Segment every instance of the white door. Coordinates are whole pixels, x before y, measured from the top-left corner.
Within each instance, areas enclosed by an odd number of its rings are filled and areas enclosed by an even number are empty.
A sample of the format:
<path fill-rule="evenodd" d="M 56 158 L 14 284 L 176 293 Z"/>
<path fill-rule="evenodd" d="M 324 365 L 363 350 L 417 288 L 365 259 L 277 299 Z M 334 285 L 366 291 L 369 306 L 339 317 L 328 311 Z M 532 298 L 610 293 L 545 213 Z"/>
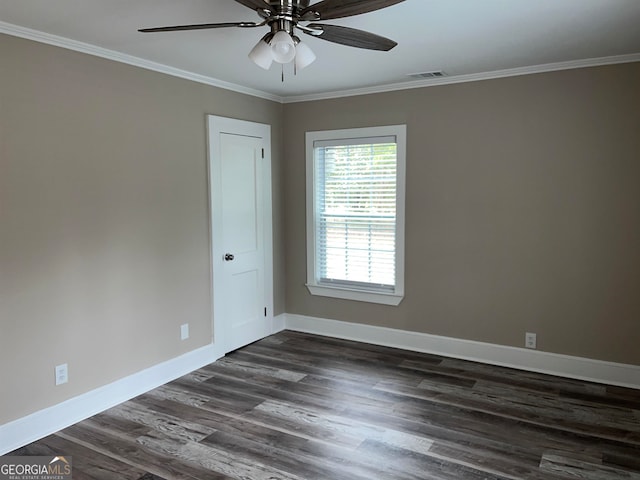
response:
<path fill-rule="evenodd" d="M 224 354 L 262 338 L 272 333 L 272 275 L 270 137 L 270 126 L 214 116 L 209 116 L 209 157 L 212 241 L 213 303 L 214 320 L 214 343 Z"/>

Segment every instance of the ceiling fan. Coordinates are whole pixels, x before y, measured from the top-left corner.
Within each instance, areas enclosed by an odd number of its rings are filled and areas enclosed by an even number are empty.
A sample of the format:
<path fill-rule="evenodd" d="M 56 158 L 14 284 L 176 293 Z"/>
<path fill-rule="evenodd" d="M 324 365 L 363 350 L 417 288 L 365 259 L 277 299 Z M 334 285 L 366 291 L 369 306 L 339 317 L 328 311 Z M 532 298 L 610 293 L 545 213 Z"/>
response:
<path fill-rule="evenodd" d="M 389 51 L 398 44 L 392 40 L 366 31 L 335 25 L 314 23 L 320 21 L 342 18 L 367 13 L 400 3 L 405 0 L 322 0 L 310 6 L 311 0 L 235 0 L 239 3 L 255 11 L 261 18 L 262 22 L 235 22 L 182 25 L 139 29 L 142 33 L 194 30 L 232 27 L 249 28 L 268 26 L 271 31 L 264 35 L 248 55 L 258 66 L 268 70 L 273 61 L 283 64 L 293 61 L 296 69 L 303 69 L 315 60 L 315 55 L 311 50 L 296 34 L 296 30 L 315 37 L 331 42 L 354 47 L 373 50 Z"/>

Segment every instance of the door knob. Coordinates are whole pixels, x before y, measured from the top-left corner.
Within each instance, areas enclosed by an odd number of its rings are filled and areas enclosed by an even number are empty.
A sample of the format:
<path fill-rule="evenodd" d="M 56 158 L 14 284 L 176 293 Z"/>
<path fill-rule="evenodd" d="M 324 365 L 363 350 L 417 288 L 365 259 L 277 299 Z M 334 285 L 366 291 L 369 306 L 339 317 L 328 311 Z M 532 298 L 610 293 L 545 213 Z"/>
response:
<path fill-rule="evenodd" d="M 224 256 L 224 260 L 227 261 L 233 261 L 234 259 L 234 255 L 229 253 L 226 253 Z"/>

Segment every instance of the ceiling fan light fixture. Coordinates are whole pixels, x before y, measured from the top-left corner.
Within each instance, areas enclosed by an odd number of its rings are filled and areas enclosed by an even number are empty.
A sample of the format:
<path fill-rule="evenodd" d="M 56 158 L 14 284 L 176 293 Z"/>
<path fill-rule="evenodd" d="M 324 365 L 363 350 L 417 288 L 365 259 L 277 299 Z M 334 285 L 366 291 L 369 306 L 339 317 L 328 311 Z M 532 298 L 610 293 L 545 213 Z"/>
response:
<path fill-rule="evenodd" d="M 316 60 L 316 56 L 310 47 L 305 43 L 299 41 L 296 46 L 295 66 L 297 70 L 301 70 L 308 66 Z"/>
<path fill-rule="evenodd" d="M 285 30 L 278 30 L 270 41 L 273 60 L 279 63 L 283 64 L 291 62 L 296 55 L 296 50 L 293 38 Z"/>
<path fill-rule="evenodd" d="M 262 22 L 224 22 L 166 26 L 140 29 L 142 33 L 183 31 L 224 28 L 230 27 L 250 28 L 267 26 L 270 30 L 253 48 L 248 55 L 255 64 L 268 71 L 273 62 L 284 64 L 294 62 L 294 72 L 305 68 L 316 60 L 316 56 L 306 44 L 301 43 L 295 33 L 298 29 L 304 33 L 329 42 L 370 50 L 388 51 L 396 46 L 397 42 L 369 32 L 339 25 L 307 23 L 353 16 L 382 9 L 406 1 L 404 0 L 317 0 L 310 6 L 311 0 L 234 0 L 254 11 L 261 17 Z M 282 70 L 284 82 L 284 66 Z"/>
<path fill-rule="evenodd" d="M 255 45 L 248 55 L 249 57 L 255 64 L 264 69 L 267 70 L 271 67 L 273 60 L 273 56 L 271 47 L 267 41 L 268 37 L 272 34 L 267 34 Z"/>

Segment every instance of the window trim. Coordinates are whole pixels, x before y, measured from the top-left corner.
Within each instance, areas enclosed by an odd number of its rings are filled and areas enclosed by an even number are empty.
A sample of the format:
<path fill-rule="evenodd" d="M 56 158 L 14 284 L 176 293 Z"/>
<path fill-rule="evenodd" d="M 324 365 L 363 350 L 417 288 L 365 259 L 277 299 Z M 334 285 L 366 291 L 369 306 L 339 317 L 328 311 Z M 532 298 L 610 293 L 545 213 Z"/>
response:
<path fill-rule="evenodd" d="M 306 231 L 307 253 L 307 280 L 306 285 L 309 291 L 313 295 L 388 305 L 397 306 L 404 297 L 405 233 L 406 151 L 406 125 L 392 125 L 386 126 L 307 132 L 305 137 L 306 165 Z M 356 143 L 359 139 L 375 137 L 388 137 L 395 136 L 397 145 L 396 188 L 396 240 L 395 263 L 395 288 L 392 293 L 374 292 L 354 287 L 319 285 L 316 280 L 316 223 L 315 200 L 316 194 L 314 176 L 315 169 L 314 142 L 353 139 Z"/>

